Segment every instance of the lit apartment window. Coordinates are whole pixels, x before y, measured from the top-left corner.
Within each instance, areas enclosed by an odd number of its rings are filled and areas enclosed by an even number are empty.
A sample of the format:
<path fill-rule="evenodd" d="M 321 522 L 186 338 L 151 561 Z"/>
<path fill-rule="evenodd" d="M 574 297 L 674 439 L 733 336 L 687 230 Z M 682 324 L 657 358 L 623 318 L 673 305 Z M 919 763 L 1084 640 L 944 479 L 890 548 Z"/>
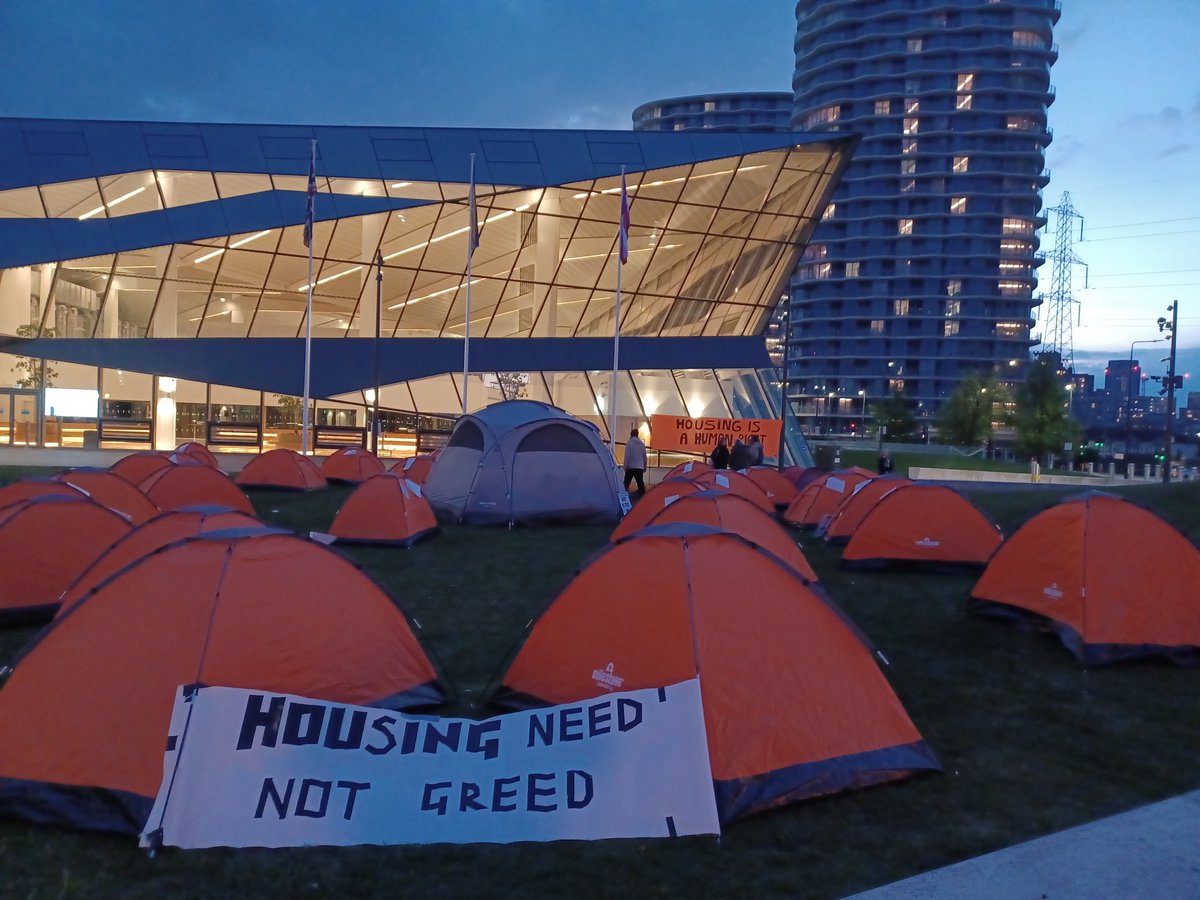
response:
<path fill-rule="evenodd" d="M 946 301 L 946 317 L 956 317 L 960 315 L 961 311 L 961 301 L 956 299 Z"/>
<path fill-rule="evenodd" d="M 995 332 L 997 336 L 1008 338 L 1023 338 L 1027 336 L 1027 326 L 1018 323 L 1004 322 L 998 322 L 995 328 Z"/>
<path fill-rule="evenodd" d="M 1030 256 L 1032 249 L 1032 245 L 1028 242 L 1015 239 L 1004 238 L 1001 242 L 1000 246 L 1002 254 L 1014 256 Z"/>
<path fill-rule="evenodd" d="M 908 135 L 912 135 L 918 133 L 919 123 L 918 118 L 914 117 L 903 118 L 903 134 Z"/>
<path fill-rule="evenodd" d="M 1024 282 L 1018 281 L 1000 280 L 998 284 L 1000 294 L 1004 296 L 1021 296 L 1029 292 L 1029 288 Z"/>
<path fill-rule="evenodd" d="M 1029 235 L 1033 233 L 1033 223 L 1029 220 L 1018 218 L 1004 218 L 1002 224 L 1002 231 L 1006 234 L 1020 234 Z"/>
<path fill-rule="evenodd" d="M 809 244 L 805 249 L 801 259 L 806 260 L 817 260 L 826 258 L 827 254 L 827 245 L 817 244 Z"/>
<path fill-rule="evenodd" d="M 805 128 L 813 128 L 820 125 L 836 122 L 840 119 L 840 106 L 832 105 L 815 111 L 806 116 L 805 121 Z"/>
<path fill-rule="evenodd" d="M 812 267 L 813 271 L 813 277 L 817 279 L 826 279 L 830 277 L 832 270 L 832 264 L 827 262 L 817 264 Z"/>
<path fill-rule="evenodd" d="M 900 173 L 903 175 L 915 175 L 916 171 L 916 159 L 902 159 L 900 162 Z"/>
<path fill-rule="evenodd" d="M 1045 38 L 1040 34 L 1035 32 L 1020 30 L 1015 30 L 1012 34 L 1012 38 L 1013 46 L 1022 47 L 1045 48 L 1046 44 Z"/>
<path fill-rule="evenodd" d="M 960 323 L 955 320 L 949 320 L 944 322 L 944 336 L 951 336 L 959 334 Z"/>
<path fill-rule="evenodd" d="M 999 264 L 999 272 L 1000 276 L 1015 277 L 1029 276 L 1031 267 L 1028 263 L 1014 261 L 1002 260 Z"/>
<path fill-rule="evenodd" d="M 704 110 L 707 112 L 715 111 L 716 108 L 716 104 L 715 100 L 706 100 L 704 104 Z"/>
<path fill-rule="evenodd" d="M 901 182 L 900 189 L 902 193 L 910 193 L 915 191 L 915 179 L 908 179 Z"/>
<path fill-rule="evenodd" d="M 911 53 L 920 53 L 923 49 L 923 42 L 921 38 L 910 38 L 907 42 L 907 51 Z M 1014 33 L 1014 43 L 1016 39 L 1016 33 Z"/>
<path fill-rule="evenodd" d="M 953 159 L 953 173 L 962 174 L 968 172 L 969 166 L 969 156 L 955 156 Z"/>
<path fill-rule="evenodd" d="M 898 234 L 903 235 L 911 235 L 913 232 L 913 220 L 910 218 L 903 218 L 898 220 Z"/>
<path fill-rule="evenodd" d="M 902 143 L 902 153 L 907 154 L 917 153 L 918 148 L 918 141 L 915 139 L 905 139 Z"/>
<path fill-rule="evenodd" d="M 969 92 L 973 90 L 974 73 L 960 73 L 957 77 L 957 91 L 960 93 Z"/>
<path fill-rule="evenodd" d="M 685 128 L 684 122 L 676 121 L 673 127 L 675 131 L 681 131 Z"/>
<path fill-rule="evenodd" d="M 905 114 L 910 116 L 915 115 L 919 112 L 920 106 L 919 98 L 913 97 L 905 97 L 904 104 Z"/>
<path fill-rule="evenodd" d="M 967 110 L 972 108 L 972 94 L 958 94 L 956 101 L 956 110 Z"/>
<path fill-rule="evenodd" d="M 909 309 L 910 301 L 907 299 L 898 299 L 894 301 L 893 308 L 894 315 L 899 316 L 907 316 L 909 313 Z"/>
<path fill-rule="evenodd" d="M 889 392 L 903 392 L 905 389 L 905 380 L 898 378 L 888 379 Z"/>
<path fill-rule="evenodd" d="M 871 334 L 883 334 L 885 330 L 885 320 L 880 319 L 876 320 L 871 320 L 870 327 Z"/>
<path fill-rule="evenodd" d="M 1008 116 L 1006 122 L 1008 130 L 1033 130 L 1037 128 L 1037 124 L 1031 117 L 1025 116 Z"/>
<path fill-rule="evenodd" d="M 890 100 L 885 99 L 875 101 L 874 106 L 875 115 L 890 115 Z"/>
<path fill-rule="evenodd" d="M 958 294 L 962 291 L 962 281 L 959 279 L 952 279 L 947 281 L 946 293 L 950 296 L 954 296 Z"/>
<path fill-rule="evenodd" d="M 845 264 L 845 276 L 849 278 L 855 278 L 859 276 L 860 270 L 860 261 L 850 261 Z"/>
<path fill-rule="evenodd" d="M 967 210 L 967 197 L 951 197 L 949 210 L 951 214 L 964 214 Z"/>
<path fill-rule="evenodd" d="M 831 202 L 826 207 L 822 214 L 821 219 L 823 221 L 833 219 L 836 215 L 836 204 Z"/>

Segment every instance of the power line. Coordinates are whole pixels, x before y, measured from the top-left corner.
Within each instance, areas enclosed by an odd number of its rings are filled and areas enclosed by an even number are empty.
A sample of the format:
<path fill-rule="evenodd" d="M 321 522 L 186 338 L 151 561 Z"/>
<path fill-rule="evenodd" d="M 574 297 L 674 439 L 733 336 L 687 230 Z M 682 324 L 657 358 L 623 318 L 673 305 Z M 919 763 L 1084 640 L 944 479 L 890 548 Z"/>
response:
<path fill-rule="evenodd" d="M 1200 216 L 1196 217 L 1188 217 L 1147 221 L 1090 227 L 1089 231 L 1105 230 L 1117 228 L 1130 227 L 1136 227 L 1146 225 L 1172 223 L 1176 222 L 1200 220 Z"/>
<path fill-rule="evenodd" d="M 1138 275 L 1157 274 L 1170 274 L 1192 272 L 1200 271 L 1200 269 L 1192 268 L 1186 269 L 1162 270 L 1148 270 L 1133 272 L 1090 274 L 1090 278 L 1109 277 L 1122 277 Z"/>
<path fill-rule="evenodd" d="M 1163 236 L 1199 233 L 1200 229 L 1192 229 L 1179 231 L 1152 233 L 1136 235 L 1107 237 L 1095 239 L 1085 238 L 1082 243 L 1092 243 L 1105 241 L 1122 240 Z"/>
<path fill-rule="evenodd" d="M 1127 285 L 1102 286 L 1088 289 L 1091 290 L 1112 291 L 1117 290 L 1138 289 L 1195 286 L 1200 286 L 1200 282 L 1187 282 L 1185 283 L 1162 283 L 1154 284 L 1150 283 Z"/>

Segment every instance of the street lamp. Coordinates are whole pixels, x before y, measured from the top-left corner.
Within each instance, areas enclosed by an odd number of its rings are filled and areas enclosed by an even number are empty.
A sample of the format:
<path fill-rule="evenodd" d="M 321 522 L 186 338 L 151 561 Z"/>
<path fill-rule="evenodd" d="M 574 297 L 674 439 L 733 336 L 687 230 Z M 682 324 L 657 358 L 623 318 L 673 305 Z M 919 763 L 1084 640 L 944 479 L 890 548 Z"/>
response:
<path fill-rule="evenodd" d="M 865 419 L 866 411 L 866 391 L 861 389 L 858 392 L 858 396 L 862 399 L 862 403 L 860 429 L 862 436 L 865 437 L 866 431 Z"/>
<path fill-rule="evenodd" d="M 1134 387 L 1135 380 L 1133 369 L 1133 359 L 1134 347 L 1139 344 L 1148 344 L 1162 342 L 1168 338 L 1136 340 L 1131 343 L 1129 359 L 1126 413 L 1127 429 L 1126 454 L 1132 454 L 1132 422 Z M 1140 376 L 1137 380 L 1140 395 L 1140 387 L 1141 383 Z"/>
<path fill-rule="evenodd" d="M 1165 485 L 1171 482 L 1171 469 L 1174 445 L 1175 388 L 1177 383 L 1176 368 L 1176 359 L 1179 301 L 1177 300 L 1166 308 L 1172 313 L 1170 321 L 1160 316 L 1157 322 L 1160 332 L 1167 332 L 1170 341 L 1169 364 L 1167 379 L 1167 406 L 1164 468 L 1161 479 Z M 1181 383 L 1183 379 L 1177 379 Z"/>

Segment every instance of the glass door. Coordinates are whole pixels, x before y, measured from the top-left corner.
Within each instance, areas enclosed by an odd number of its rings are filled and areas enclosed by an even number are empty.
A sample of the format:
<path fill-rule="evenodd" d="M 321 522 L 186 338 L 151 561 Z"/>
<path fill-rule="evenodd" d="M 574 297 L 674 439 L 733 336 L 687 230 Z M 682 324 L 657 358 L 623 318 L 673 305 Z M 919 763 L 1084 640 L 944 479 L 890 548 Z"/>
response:
<path fill-rule="evenodd" d="M 10 443 L 19 446 L 38 446 L 39 393 L 35 391 L 8 391 L 10 406 Z"/>
<path fill-rule="evenodd" d="M 7 446 L 12 444 L 13 436 L 12 397 L 10 393 L 4 392 L 0 392 L 0 446 Z"/>

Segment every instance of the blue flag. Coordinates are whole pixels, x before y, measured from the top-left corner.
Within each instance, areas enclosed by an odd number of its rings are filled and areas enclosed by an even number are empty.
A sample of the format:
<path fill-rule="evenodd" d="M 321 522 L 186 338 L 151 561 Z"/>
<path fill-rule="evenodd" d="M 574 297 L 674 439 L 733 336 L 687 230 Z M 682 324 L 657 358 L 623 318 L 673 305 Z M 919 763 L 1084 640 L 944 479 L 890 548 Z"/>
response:
<path fill-rule="evenodd" d="M 303 239 L 305 246 L 311 248 L 313 235 L 314 213 L 314 204 L 317 187 L 315 171 L 315 162 L 316 144 L 314 140 L 307 187 L 307 200 Z"/>

